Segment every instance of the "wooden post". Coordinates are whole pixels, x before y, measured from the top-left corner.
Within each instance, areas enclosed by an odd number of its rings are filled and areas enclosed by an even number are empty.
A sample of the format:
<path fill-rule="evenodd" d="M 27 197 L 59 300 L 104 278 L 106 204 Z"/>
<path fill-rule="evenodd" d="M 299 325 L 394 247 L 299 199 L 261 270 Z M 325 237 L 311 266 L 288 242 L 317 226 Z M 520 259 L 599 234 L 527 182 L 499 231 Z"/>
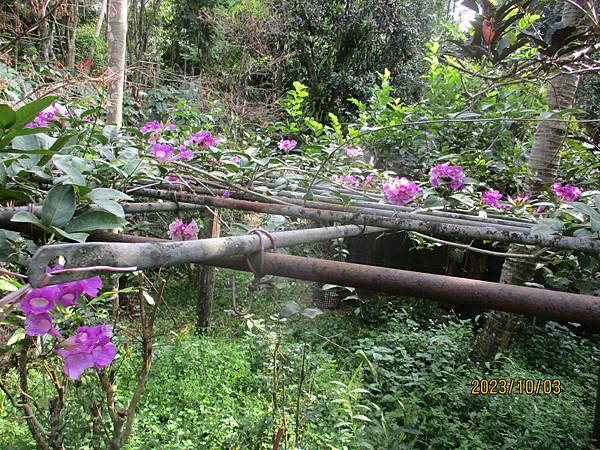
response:
<path fill-rule="evenodd" d="M 210 325 L 210 320 L 211 316 L 215 281 L 214 277 L 215 267 L 211 266 L 201 265 L 199 272 L 197 306 L 197 330 L 200 335 L 206 333 Z M 202 238 L 213 238 L 220 237 L 220 219 L 218 210 L 214 210 L 214 215 L 211 211 L 207 211 L 204 217 L 204 225 Z"/>

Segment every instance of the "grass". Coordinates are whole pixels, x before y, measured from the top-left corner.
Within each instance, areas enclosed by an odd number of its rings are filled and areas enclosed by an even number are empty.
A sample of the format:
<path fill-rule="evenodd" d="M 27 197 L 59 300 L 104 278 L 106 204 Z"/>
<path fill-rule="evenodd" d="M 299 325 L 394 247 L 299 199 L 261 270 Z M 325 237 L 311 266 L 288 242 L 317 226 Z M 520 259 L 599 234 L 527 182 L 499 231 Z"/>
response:
<path fill-rule="evenodd" d="M 213 326 L 208 334 L 199 338 L 193 333 L 195 292 L 186 275 L 171 273 L 166 306 L 161 311 L 155 348 L 155 359 L 128 449 L 247 449 L 272 448 L 274 430 L 284 429 L 282 448 L 357 448 L 580 449 L 593 448 L 591 438 L 598 357 L 598 336 L 552 323 L 528 327 L 509 354 L 499 356 L 495 361 L 477 361 L 472 352 L 479 323 L 476 319 L 462 320 L 421 300 L 381 297 L 367 304 L 345 309 L 346 313 L 326 312 L 313 320 L 298 316 L 283 320 L 277 314 L 282 303 L 289 300 L 308 305 L 310 297 L 310 285 L 276 279 L 256 292 L 250 318 L 237 318 L 228 313 L 231 304 L 230 271 L 218 270 Z M 67 448 L 92 448 L 89 415 L 84 405 L 101 395 L 91 372 L 71 389 L 67 426 Z M 561 395 L 470 395 L 471 380 L 475 378 L 561 379 Z M 21 416 L 0 396 L 0 449 L 34 449 Z M 113 364 L 119 369 L 118 390 L 121 399 L 131 395 L 140 358 L 134 346 L 122 344 L 119 359 Z M 32 386 L 41 399 L 47 383 L 42 372 L 32 370 Z M 237 275 L 241 302 L 245 305 L 250 277 Z"/>

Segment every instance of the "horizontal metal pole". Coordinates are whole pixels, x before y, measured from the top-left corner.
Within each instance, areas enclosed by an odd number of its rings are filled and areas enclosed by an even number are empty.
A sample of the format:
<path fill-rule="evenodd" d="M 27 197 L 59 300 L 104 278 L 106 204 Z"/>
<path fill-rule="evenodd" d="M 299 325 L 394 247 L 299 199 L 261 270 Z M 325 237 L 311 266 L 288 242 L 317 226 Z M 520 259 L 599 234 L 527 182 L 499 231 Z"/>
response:
<path fill-rule="evenodd" d="M 185 241 L 175 241 L 155 243 L 96 243 L 48 245 L 40 247 L 33 256 L 29 268 L 29 282 L 34 287 L 39 287 L 44 281 L 46 277 L 45 271 L 52 261 L 61 256 L 65 259 L 64 269 L 100 266 L 121 267 L 134 267 L 138 270 L 195 262 L 201 262 L 218 257 L 249 254 L 261 250 L 261 244 L 266 249 L 272 248 L 271 241 L 265 236 L 243 235 L 231 237 Z M 365 233 L 385 231 L 379 228 L 351 225 L 330 227 L 278 232 L 270 233 L 278 247 L 285 247 L 359 235 Z M 50 279 L 52 284 L 89 277 L 91 272 L 74 272 L 55 275 Z"/>
<path fill-rule="evenodd" d="M 493 227 L 480 224 L 473 226 L 458 225 L 403 218 L 391 218 L 367 214 L 336 211 L 231 199 L 178 192 L 163 191 L 150 189 L 138 189 L 134 194 L 140 196 L 170 200 L 176 199 L 187 202 L 221 208 L 250 211 L 260 213 L 275 214 L 293 217 L 301 217 L 316 220 L 374 226 L 397 230 L 416 231 L 427 234 L 452 238 L 466 238 L 496 241 L 506 243 L 513 243 L 558 249 L 577 250 L 593 254 L 600 254 L 600 240 L 596 240 L 581 238 L 534 234 L 530 232 L 498 230 Z"/>
<path fill-rule="evenodd" d="M 514 217 L 500 216 L 490 211 L 486 211 L 486 217 L 482 217 L 473 212 L 454 210 L 439 210 L 414 207 L 392 205 L 387 203 L 378 203 L 372 200 L 370 201 L 353 196 L 350 197 L 352 201 L 350 206 L 360 208 L 368 208 L 378 210 L 384 210 L 394 212 L 399 211 L 409 213 L 416 213 L 429 216 L 436 216 L 448 218 L 468 220 L 489 223 L 494 223 L 512 226 L 530 227 L 534 224 L 527 219 Z M 267 186 L 275 190 L 275 197 L 283 199 L 290 198 L 303 199 L 306 194 L 306 190 L 301 188 L 297 190 L 278 190 L 273 186 Z M 324 203 L 341 205 L 342 201 L 333 195 L 331 191 L 323 190 L 321 193 L 313 194 L 313 200 Z M 379 200 L 383 200 L 383 196 Z"/>
<path fill-rule="evenodd" d="M 381 292 L 424 298 L 457 306 L 463 306 L 475 309 L 491 309 L 541 317 L 562 322 L 574 322 L 600 327 L 600 298 L 591 296 L 468 279 L 333 261 L 271 253 L 265 253 L 263 266 L 265 274 L 366 289 Z M 238 270 L 251 271 L 245 259 L 240 257 L 218 258 L 209 262 L 211 265 Z"/>
<path fill-rule="evenodd" d="M 169 202 L 140 202 L 136 203 L 123 203 L 122 206 L 125 213 L 130 214 L 134 214 L 154 212 L 163 212 L 185 210 L 201 210 L 206 208 L 205 206 L 196 204 Z M 41 215 L 42 205 L 31 205 L 33 206 L 9 207 L 4 207 L 0 208 L 0 223 L 8 221 L 18 212 L 30 212 L 39 217 Z M 102 210 L 102 208 L 92 205 L 89 209 L 96 210 Z"/>
<path fill-rule="evenodd" d="M 429 210 L 363 201 L 354 201 L 349 205 L 343 205 L 340 200 L 332 196 L 313 195 L 313 200 L 303 200 L 304 194 L 299 192 L 281 190 L 271 197 L 299 206 L 305 206 L 310 208 L 340 211 L 359 212 L 367 214 L 374 214 L 386 217 L 408 217 L 408 213 L 413 218 L 417 218 L 445 223 L 452 223 L 465 225 L 478 226 L 482 223 L 488 225 L 500 225 L 496 228 L 511 229 L 521 228 L 530 229 L 533 223 L 521 220 L 503 219 L 489 217 L 481 217 L 477 215 L 463 212 Z M 216 188 L 207 189 L 199 186 L 190 186 L 194 192 L 204 195 L 222 195 L 224 191 Z M 166 183 L 161 183 L 154 188 L 173 191 L 190 192 L 188 187 Z M 238 199 L 253 201 L 264 201 L 264 200 L 246 193 L 232 193 L 231 197 Z"/>

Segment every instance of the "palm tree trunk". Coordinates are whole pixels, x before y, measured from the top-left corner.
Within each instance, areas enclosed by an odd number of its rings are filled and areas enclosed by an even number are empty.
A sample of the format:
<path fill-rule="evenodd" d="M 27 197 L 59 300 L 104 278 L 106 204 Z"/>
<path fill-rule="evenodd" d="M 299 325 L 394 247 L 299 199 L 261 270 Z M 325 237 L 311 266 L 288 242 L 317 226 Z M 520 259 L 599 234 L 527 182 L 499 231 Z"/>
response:
<path fill-rule="evenodd" d="M 560 153 L 566 136 L 567 128 L 565 122 L 552 121 L 550 117 L 539 121 L 535 133 L 533 146 L 528 159 L 529 177 L 529 188 L 532 193 L 537 193 L 547 188 L 557 177 L 560 161 Z M 480 356 L 486 359 L 491 359 L 498 353 L 507 351 L 519 330 L 521 322 L 521 316 L 503 312 L 493 311 L 488 315 L 488 319 L 479 336 L 477 345 Z M 556 112 L 573 107 L 579 82 L 579 75 L 559 73 L 550 78 L 546 84 L 546 98 L 550 111 Z M 507 258 L 503 266 L 500 281 L 502 283 L 521 285 L 532 280 L 535 274 L 536 260 L 518 260 Z M 580 10 L 569 2 L 565 1 L 562 19 L 562 27 L 573 26 L 578 27 L 584 25 L 585 17 Z M 509 252 L 514 253 L 524 253 L 528 249 L 517 246 L 511 246 Z M 587 4 L 587 0 L 581 0 L 581 5 Z"/>

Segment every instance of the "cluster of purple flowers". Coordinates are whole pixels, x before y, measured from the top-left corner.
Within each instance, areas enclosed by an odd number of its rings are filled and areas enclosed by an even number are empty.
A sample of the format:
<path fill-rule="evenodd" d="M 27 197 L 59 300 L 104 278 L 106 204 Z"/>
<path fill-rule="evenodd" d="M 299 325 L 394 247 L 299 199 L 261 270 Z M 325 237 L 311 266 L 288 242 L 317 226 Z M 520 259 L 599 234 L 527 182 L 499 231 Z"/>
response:
<path fill-rule="evenodd" d="M 176 125 L 172 123 L 168 123 L 163 126 L 160 122 L 156 121 L 147 122 L 139 129 L 142 134 L 152 133 L 164 130 L 169 131 L 176 130 Z"/>
<path fill-rule="evenodd" d="M 359 156 L 364 154 L 364 150 L 361 147 L 347 146 L 345 148 L 346 155 L 349 157 L 354 157 Z"/>
<path fill-rule="evenodd" d="M 383 187 L 384 196 L 387 201 L 392 204 L 402 206 L 407 204 L 415 198 L 420 189 L 418 185 L 404 177 L 396 177 L 396 178 L 385 183 Z"/>
<path fill-rule="evenodd" d="M 343 184 L 356 186 L 360 184 L 360 182 L 359 178 L 354 175 L 350 174 L 348 174 L 344 176 L 334 175 L 330 178 L 333 182 Z"/>
<path fill-rule="evenodd" d="M 563 185 L 559 182 L 557 182 L 552 185 L 552 189 L 558 199 L 562 201 L 575 201 L 581 194 L 581 190 L 573 185 L 567 184 Z"/>
<path fill-rule="evenodd" d="M 214 147 L 217 143 L 217 142 L 209 131 L 199 131 L 189 137 L 185 142 L 186 145 L 192 146 L 196 146 L 201 148 L 205 148 Z"/>
<path fill-rule="evenodd" d="M 69 113 L 65 107 L 57 103 L 42 110 L 32 122 L 26 125 L 26 128 L 45 128 L 49 126 L 50 122 L 60 120 L 61 117 L 67 117 Z"/>
<path fill-rule="evenodd" d="M 452 190 L 458 190 L 464 186 L 464 174 L 461 166 L 450 165 L 450 163 L 443 163 L 445 164 L 438 165 L 432 168 L 429 174 L 430 182 L 433 187 L 444 186 L 449 188 Z"/>
<path fill-rule="evenodd" d="M 297 145 L 297 141 L 293 140 L 282 140 L 278 143 L 278 147 L 280 150 L 289 151 L 293 150 Z"/>
<path fill-rule="evenodd" d="M 96 297 L 102 285 L 100 277 L 96 276 L 86 279 L 33 289 L 26 296 L 21 303 L 20 308 L 25 314 L 25 333 L 30 336 L 42 336 L 49 334 L 62 341 L 62 334 L 53 326 L 53 319 L 51 313 L 55 308 L 57 303 L 66 308 L 76 305 L 80 296 L 84 293 L 92 297 Z M 116 355 L 116 347 L 110 341 L 112 334 L 110 327 L 102 326 L 95 327 L 80 327 L 76 335 L 63 341 L 61 347 L 57 347 L 57 353 L 64 359 L 64 373 L 70 378 L 75 380 L 79 379 L 84 370 L 91 367 L 102 368 L 110 364 Z M 52 270 L 61 270 L 63 266 L 57 266 Z"/>
<path fill-rule="evenodd" d="M 178 218 L 169 225 L 169 229 L 168 233 L 169 237 L 173 240 L 179 241 L 188 240 L 198 240 L 198 233 L 199 229 L 194 219 L 193 218 L 189 224 L 185 224 L 182 220 Z"/>
<path fill-rule="evenodd" d="M 61 346 L 57 347 L 56 352 L 64 359 L 64 373 L 70 378 L 74 380 L 78 380 L 86 369 L 94 367 L 97 369 L 101 369 L 111 364 L 116 355 L 117 351 L 116 346 L 110 341 L 113 335 L 111 326 L 107 325 L 99 325 L 97 326 L 83 326 L 78 328 L 77 334 L 61 342 Z"/>
<path fill-rule="evenodd" d="M 498 190 L 490 189 L 482 193 L 482 203 L 493 208 L 500 208 L 500 204 L 499 202 L 503 196 Z"/>
<path fill-rule="evenodd" d="M 229 161 L 231 163 L 235 165 L 240 166 L 241 164 L 241 158 L 237 156 L 232 156 Z"/>
<path fill-rule="evenodd" d="M 151 146 L 150 152 L 159 162 L 163 162 L 175 160 L 180 159 L 192 159 L 194 155 L 192 150 L 188 149 L 184 144 L 177 146 L 178 153 L 174 155 L 174 149 L 172 145 L 165 143 L 156 143 Z"/>

